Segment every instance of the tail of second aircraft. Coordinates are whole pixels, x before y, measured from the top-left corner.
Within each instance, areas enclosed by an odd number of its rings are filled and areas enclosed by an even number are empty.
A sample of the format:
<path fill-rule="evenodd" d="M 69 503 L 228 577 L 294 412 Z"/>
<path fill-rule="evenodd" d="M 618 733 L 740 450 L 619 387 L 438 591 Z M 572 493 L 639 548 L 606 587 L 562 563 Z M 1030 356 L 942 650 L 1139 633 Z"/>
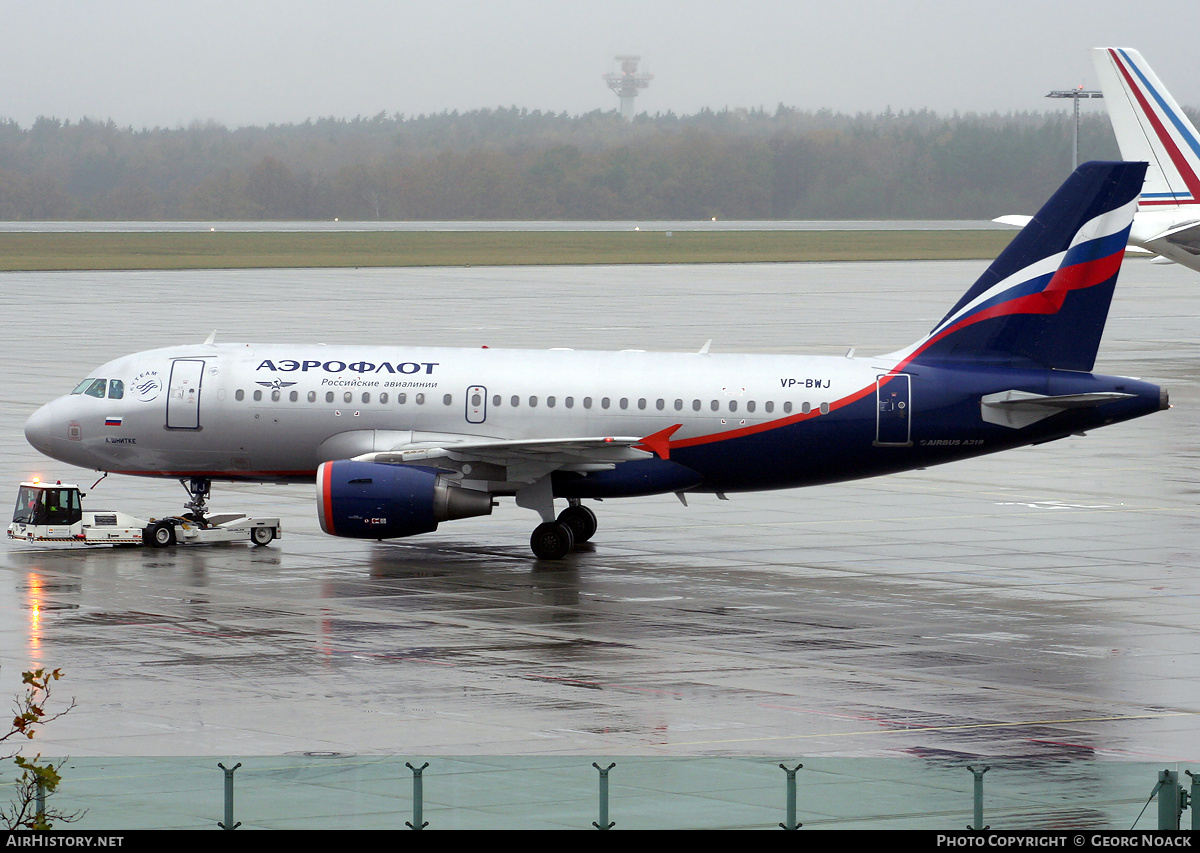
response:
<path fill-rule="evenodd" d="M 1127 160 L 1146 160 L 1149 166 L 1139 205 L 1148 209 L 1200 203 L 1200 139 L 1195 128 L 1137 50 L 1126 48 L 1094 48 L 1092 53 L 1111 123 L 1123 158 Z"/>
<path fill-rule="evenodd" d="M 1092 162 L 1080 166 L 1023 229 L 927 337 L 900 354 L 901 362 L 966 362 L 1085 371 L 1092 370 L 1111 301 L 1147 164 Z"/>

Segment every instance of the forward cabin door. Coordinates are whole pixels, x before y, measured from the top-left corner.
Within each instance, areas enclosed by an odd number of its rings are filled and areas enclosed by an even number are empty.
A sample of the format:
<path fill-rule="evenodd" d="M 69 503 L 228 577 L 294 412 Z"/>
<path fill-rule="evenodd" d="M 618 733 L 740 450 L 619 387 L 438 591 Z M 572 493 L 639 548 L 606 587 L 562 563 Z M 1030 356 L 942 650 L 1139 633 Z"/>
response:
<path fill-rule="evenodd" d="M 172 363 L 167 401 L 166 418 L 166 427 L 170 429 L 199 429 L 201 425 L 200 420 L 200 407 L 201 386 L 205 362 L 201 359 L 174 359 Z"/>

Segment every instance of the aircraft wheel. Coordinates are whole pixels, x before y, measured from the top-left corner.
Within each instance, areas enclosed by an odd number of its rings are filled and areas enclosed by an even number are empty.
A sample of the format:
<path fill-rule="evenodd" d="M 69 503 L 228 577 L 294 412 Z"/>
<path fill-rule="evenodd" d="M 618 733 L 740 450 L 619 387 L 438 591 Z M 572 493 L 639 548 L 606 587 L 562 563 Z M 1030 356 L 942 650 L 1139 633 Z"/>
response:
<path fill-rule="evenodd" d="M 149 543 L 155 547 L 169 547 L 176 545 L 176 533 L 173 525 L 168 522 L 159 522 L 151 527 L 149 533 Z"/>
<path fill-rule="evenodd" d="M 275 537 L 275 532 L 273 528 L 265 526 L 252 528 L 250 532 L 250 538 L 254 545 L 259 546 L 263 546 L 269 544 Z"/>
<path fill-rule="evenodd" d="M 538 559 L 553 560 L 559 560 L 566 556 L 574 546 L 574 536 L 570 527 L 565 524 L 556 521 L 541 524 L 533 531 L 530 542 L 531 549 Z"/>
<path fill-rule="evenodd" d="M 567 507 L 557 517 L 558 522 L 571 528 L 576 545 L 589 541 L 596 532 L 598 524 L 596 514 L 588 507 L 579 504 Z"/>

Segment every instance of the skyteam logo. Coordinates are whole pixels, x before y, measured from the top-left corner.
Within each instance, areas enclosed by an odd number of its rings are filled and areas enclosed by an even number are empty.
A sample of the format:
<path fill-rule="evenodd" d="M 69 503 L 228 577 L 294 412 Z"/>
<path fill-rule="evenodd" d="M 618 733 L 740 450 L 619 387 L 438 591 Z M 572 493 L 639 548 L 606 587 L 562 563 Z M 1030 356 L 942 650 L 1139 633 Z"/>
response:
<path fill-rule="evenodd" d="M 157 371 L 152 370 L 137 374 L 132 383 L 132 387 L 137 399 L 141 402 L 151 402 L 157 398 L 163 387 Z"/>

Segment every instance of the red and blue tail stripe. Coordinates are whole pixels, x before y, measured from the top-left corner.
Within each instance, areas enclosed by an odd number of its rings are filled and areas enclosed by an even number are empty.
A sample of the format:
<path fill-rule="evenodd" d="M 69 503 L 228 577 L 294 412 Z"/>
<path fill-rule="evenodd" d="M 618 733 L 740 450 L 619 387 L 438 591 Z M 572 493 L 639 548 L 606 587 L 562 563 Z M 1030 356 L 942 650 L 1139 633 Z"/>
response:
<path fill-rule="evenodd" d="M 973 361 L 1087 371 L 1092 369 L 1123 256 L 1145 169 L 1145 163 L 1088 163 L 1080 167 L 925 339 L 898 355 L 902 365 L 910 361 Z"/>

